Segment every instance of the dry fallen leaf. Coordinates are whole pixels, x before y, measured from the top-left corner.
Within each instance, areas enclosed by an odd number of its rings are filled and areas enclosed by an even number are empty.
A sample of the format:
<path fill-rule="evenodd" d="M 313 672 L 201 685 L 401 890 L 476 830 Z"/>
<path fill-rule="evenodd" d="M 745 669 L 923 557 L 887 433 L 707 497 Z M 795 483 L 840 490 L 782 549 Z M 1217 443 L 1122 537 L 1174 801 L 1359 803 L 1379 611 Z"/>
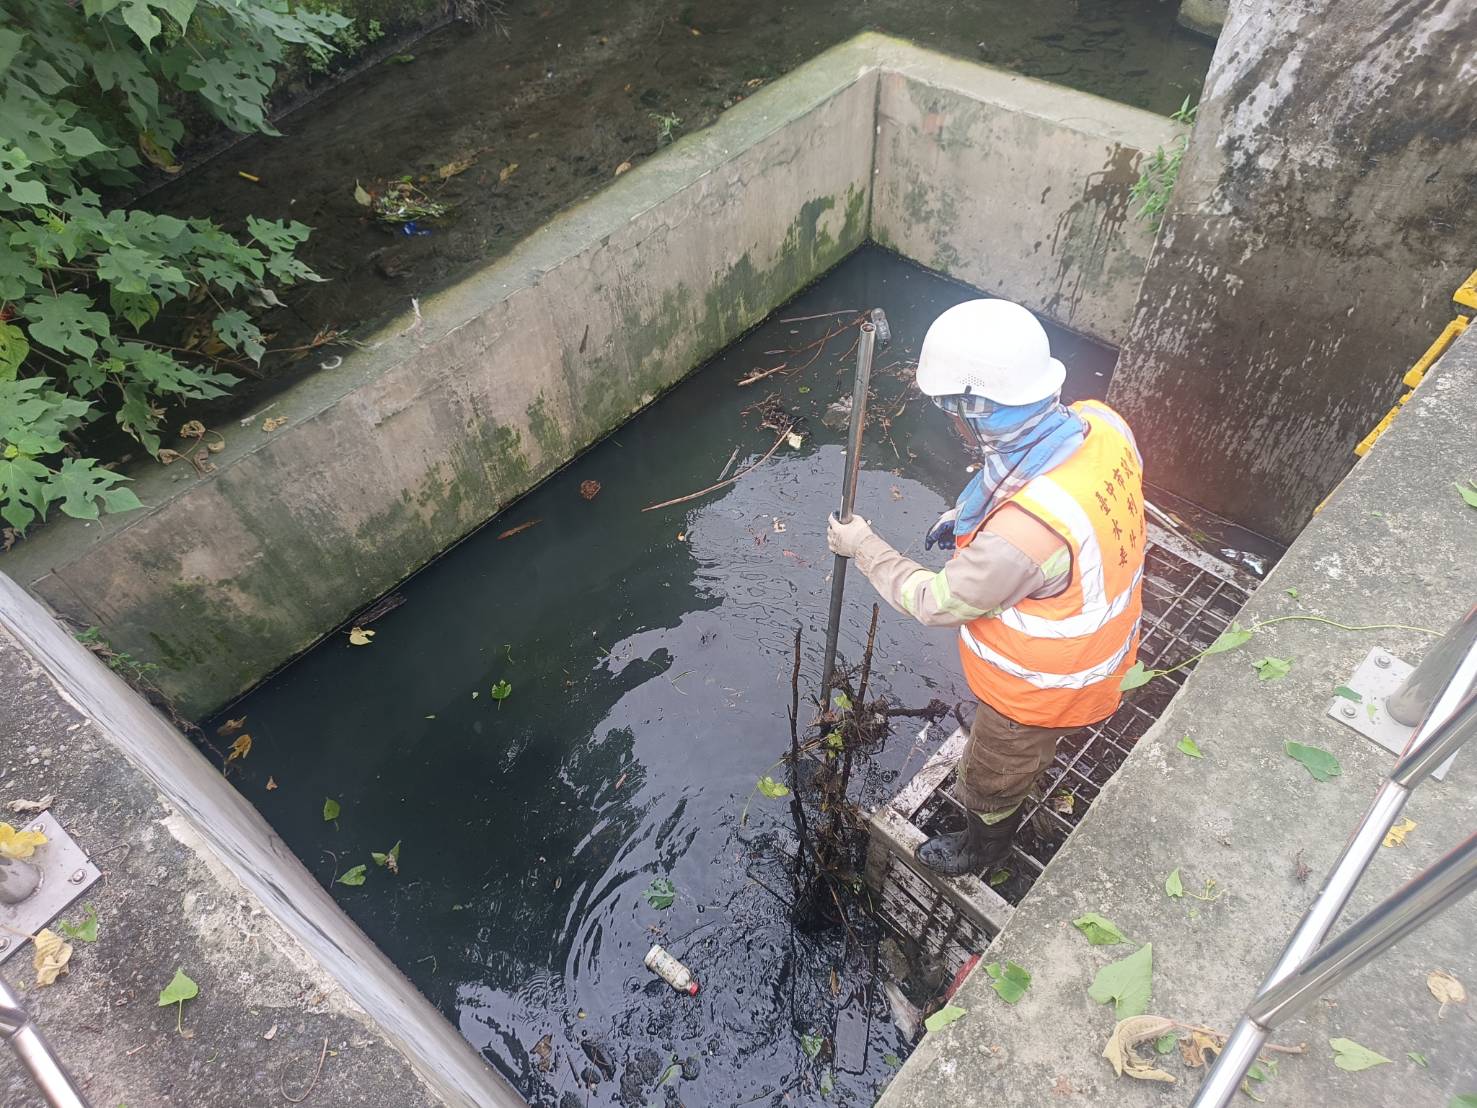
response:
<path fill-rule="evenodd" d="M 7 806 L 12 813 L 20 815 L 38 815 L 48 809 L 54 802 L 55 798 L 53 794 L 46 794 L 39 800 L 34 801 L 23 799 L 18 799 L 10 801 Z"/>
<path fill-rule="evenodd" d="M 772 517 L 772 528 L 775 533 L 782 533 L 786 531 L 787 527 L 786 523 L 776 517 Z"/>
<path fill-rule="evenodd" d="M 354 626 L 348 634 L 348 640 L 351 645 L 359 646 L 370 645 L 372 640 L 376 633 L 374 630 L 367 630 L 358 626 Z"/>
<path fill-rule="evenodd" d="M 285 425 L 288 421 L 286 417 L 271 417 L 264 420 L 261 429 L 265 433 L 270 433 Z"/>
<path fill-rule="evenodd" d="M 579 489 L 580 495 L 588 501 L 593 499 L 601 490 L 601 483 L 591 478 L 581 482 Z"/>
<path fill-rule="evenodd" d="M 444 181 L 462 173 L 476 164 L 477 155 L 473 154 L 465 158 L 454 160 L 438 168 L 437 173 L 438 178 Z"/>
<path fill-rule="evenodd" d="M 1191 1029 L 1190 1035 L 1179 1042 L 1182 1059 L 1187 1067 L 1196 1068 L 1206 1065 L 1208 1060 L 1213 1060 L 1222 1048 L 1224 1040 L 1214 1035 L 1198 1029 Z"/>
<path fill-rule="evenodd" d="M 247 717 L 244 715 L 236 719 L 229 719 L 217 728 L 217 735 L 221 737 L 227 737 L 240 731 L 243 727 Z"/>
<path fill-rule="evenodd" d="M 243 759 L 250 753 L 252 746 L 252 739 L 250 734 L 242 733 L 231 745 L 226 761 L 227 766 L 238 759 Z"/>
<path fill-rule="evenodd" d="M 1392 826 L 1384 837 L 1382 845 L 1388 848 L 1398 847 L 1404 845 L 1406 836 L 1417 827 L 1417 823 L 1407 818 Z"/>
<path fill-rule="evenodd" d="M 269 776 L 268 780 L 266 784 L 266 790 L 271 791 L 277 789 L 278 785 L 275 781 L 274 777 Z"/>
<path fill-rule="evenodd" d="M 613 175 L 617 177 L 628 171 L 632 168 L 632 163 L 629 159 L 619 164 L 616 168 Z"/>
<path fill-rule="evenodd" d="M 161 464 L 168 465 L 178 460 L 182 455 L 176 450 L 165 448 L 158 451 L 156 458 Z"/>
<path fill-rule="evenodd" d="M 1447 1005 L 1465 1003 L 1467 998 L 1464 986 L 1456 977 L 1442 970 L 1434 970 L 1429 973 L 1427 979 L 1428 988 L 1441 1005 L 1437 1018 L 1444 1018 L 1444 1010 Z"/>
<path fill-rule="evenodd" d="M 792 431 L 786 435 L 786 443 L 793 449 L 801 449 L 803 442 L 803 435 Z"/>
<path fill-rule="evenodd" d="M 508 165 L 500 171 L 498 179 L 500 184 L 506 183 L 511 176 L 515 173 L 518 168 L 518 163 L 515 162 Z"/>
<path fill-rule="evenodd" d="M 191 438 L 198 439 L 203 437 L 206 432 L 206 428 L 202 422 L 198 420 L 190 420 L 183 424 L 178 431 L 181 438 Z"/>
<path fill-rule="evenodd" d="M 354 193 L 354 200 L 361 206 L 366 207 L 370 207 L 372 203 L 372 197 L 363 187 L 356 182 Z"/>
<path fill-rule="evenodd" d="M 1158 1038 L 1174 1030 L 1176 1021 L 1155 1015 L 1141 1015 L 1119 1021 L 1103 1052 L 1103 1056 L 1109 1060 L 1118 1076 L 1126 1074 L 1137 1079 L 1169 1083 L 1174 1083 L 1176 1079 L 1164 1070 L 1157 1068 L 1135 1051 L 1136 1046 L 1145 1041 Z"/>
<path fill-rule="evenodd" d="M 37 847 L 43 845 L 48 841 L 45 835 L 38 831 L 17 831 L 9 822 L 0 822 L 0 855 L 10 858 L 22 860 L 30 858 Z"/>
<path fill-rule="evenodd" d="M 1075 795 L 1070 793 L 1063 793 L 1050 797 L 1049 806 L 1054 810 L 1060 813 L 1069 814 L 1073 813 L 1075 805 Z"/>
<path fill-rule="evenodd" d="M 838 973 L 834 967 L 830 971 L 830 990 L 833 997 L 839 997 L 840 993 L 840 985 Z"/>
<path fill-rule="evenodd" d="M 900 501 L 903 497 L 902 490 L 896 485 L 892 485 L 889 490 L 891 497 L 894 501 Z"/>
<path fill-rule="evenodd" d="M 68 963 L 73 952 L 72 945 L 64 941 L 61 936 L 46 928 L 35 935 L 33 941 L 35 949 L 33 963 L 37 973 L 37 987 L 49 986 L 54 983 L 58 975 L 69 972 Z"/>
<path fill-rule="evenodd" d="M 211 453 L 219 453 L 223 451 L 225 447 L 224 441 L 213 441 L 207 444 L 207 450 Z"/>
<path fill-rule="evenodd" d="M 273 1024 L 267 1031 L 263 1033 L 262 1038 L 268 1041 L 274 1039 L 278 1029 L 278 1024 Z"/>

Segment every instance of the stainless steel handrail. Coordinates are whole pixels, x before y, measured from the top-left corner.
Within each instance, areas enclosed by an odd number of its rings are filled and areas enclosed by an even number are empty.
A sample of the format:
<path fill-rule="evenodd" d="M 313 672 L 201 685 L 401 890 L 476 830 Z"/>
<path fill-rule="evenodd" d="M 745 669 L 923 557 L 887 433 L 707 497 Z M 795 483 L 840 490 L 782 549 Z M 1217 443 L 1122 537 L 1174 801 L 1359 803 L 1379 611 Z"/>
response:
<path fill-rule="evenodd" d="M 0 1032 L 29 1074 L 50 1108 L 90 1108 L 89 1104 L 55 1052 L 30 1017 L 19 998 L 4 979 L 0 977 Z"/>
<path fill-rule="evenodd" d="M 1338 859 L 1280 957 L 1237 1024 L 1194 1101 L 1192 1108 L 1223 1108 L 1230 1103 L 1273 1030 L 1312 1000 L 1362 967 L 1420 925 L 1477 888 L 1477 834 L 1417 876 L 1324 946 L 1325 941 L 1388 831 L 1399 817 L 1412 791 L 1477 733 L 1477 643 L 1469 643 Z M 1439 651 L 1452 638 L 1465 635 L 1470 616 L 1456 624 L 1432 651 Z"/>

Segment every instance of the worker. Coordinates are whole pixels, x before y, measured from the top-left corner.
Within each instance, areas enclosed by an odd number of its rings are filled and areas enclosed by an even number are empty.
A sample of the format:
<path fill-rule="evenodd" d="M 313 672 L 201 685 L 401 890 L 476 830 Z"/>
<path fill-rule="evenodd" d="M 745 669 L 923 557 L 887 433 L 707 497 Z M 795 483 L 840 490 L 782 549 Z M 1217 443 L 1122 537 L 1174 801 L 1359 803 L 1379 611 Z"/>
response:
<path fill-rule="evenodd" d="M 1121 679 L 1137 659 L 1145 537 L 1140 454 L 1124 420 L 1102 401 L 1060 402 L 1065 366 L 1051 355 L 1047 334 L 1027 308 L 1001 299 L 979 299 L 960 304 L 941 314 L 925 334 L 916 375 L 918 386 L 952 421 L 980 466 L 955 503 L 926 534 L 924 547 L 955 551 L 941 571 L 928 570 L 890 546 L 858 515 L 845 524 L 831 515 L 827 542 L 833 552 L 852 559 L 890 606 L 930 627 L 957 627 L 964 677 L 979 702 L 961 759 L 955 795 L 970 814 L 962 830 L 930 837 L 915 850 L 919 861 L 945 876 L 975 872 L 1005 862 L 1034 780 L 1052 762 L 1060 736 L 1106 719 L 1119 707 Z"/>

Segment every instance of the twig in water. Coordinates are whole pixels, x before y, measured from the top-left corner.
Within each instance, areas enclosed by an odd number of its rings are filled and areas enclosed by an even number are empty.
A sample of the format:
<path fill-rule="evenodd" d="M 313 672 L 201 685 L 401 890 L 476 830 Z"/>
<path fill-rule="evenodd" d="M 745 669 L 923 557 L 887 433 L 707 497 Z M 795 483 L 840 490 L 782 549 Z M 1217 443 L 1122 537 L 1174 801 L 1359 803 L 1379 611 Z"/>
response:
<path fill-rule="evenodd" d="M 647 512 L 697 499 L 709 493 L 736 482 L 761 465 L 771 457 L 788 436 L 793 427 L 792 423 L 782 431 L 768 451 L 757 461 L 726 480 L 722 480 L 704 489 L 679 497 L 644 507 L 641 512 Z"/>
<path fill-rule="evenodd" d="M 824 351 L 829 341 L 854 324 L 856 320 L 845 323 L 839 323 L 828 329 L 826 334 L 819 339 L 799 348 L 795 353 L 814 348 L 815 352 L 806 362 L 793 368 L 797 371 L 805 370 L 816 361 Z M 787 361 L 775 367 L 763 370 L 757 370 L 737 382 L 738 386 L 744 387 L 777 373 L 791 369 Z"/>
<path fill-rule="evenodd" d="M 831 317 L 839 315 L 854 314 L 852 315 L 860 314 L 859 310 L 855 309 L 843 309 L 835 311 L 820 313 L 806 316 L 783 318 L 777 321 L 782 323 L 799 322 Z"/>
<path fill-rule="evenodd" d="M 737 458 L 739 450 L 739 448 L 736 444 L 729 459 L 718 476 L 718 480 L 722 481 L 727 477 Z"/>
<path fill-rule="evenodd" d="M 324 1037 L 316 1069 L 310 1083 L 300 1096 L 294 1097 L 287 1092 L 285 1084 L 286 1072 L 286 1065 L 279 1077 L 279 1089 L 286 1100 L 294 1104 L 303 1102 L 311 1093 L 316 1086 L 321 1075 L 327 1051 L 328 1039 Z"/>

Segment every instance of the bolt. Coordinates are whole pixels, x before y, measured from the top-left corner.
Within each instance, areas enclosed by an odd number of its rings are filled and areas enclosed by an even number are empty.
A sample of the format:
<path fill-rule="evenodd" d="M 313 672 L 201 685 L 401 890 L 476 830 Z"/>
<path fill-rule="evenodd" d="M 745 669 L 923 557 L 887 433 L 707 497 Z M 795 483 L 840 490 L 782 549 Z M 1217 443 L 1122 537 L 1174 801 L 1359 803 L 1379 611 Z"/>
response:
<path fill-rule="evenodd" d="M 10 945 L 10 939 L 4 937 L 0 937 L 0 951 L 6 950 Z"/>
<path fill-rule="evenodd" d="M 1389 656 L 1381 654 L 1376 656 L 1374 660 L 1377 667 L 1382 668 L 1389 668 L 1391 661 Z"/>
<path fill-rule="evenodd" d="M 71 884 L 81 884 L 84 880 L 86 875 L 84 870 L 78 869 L 71 874 L 68 879 Z"/>
<path fill-rule="evenodd" d="M 1357 714 L 1354 706 L 1347 703 L 1341 706 L 1341 712 L 1345 717 L 1354 718 Z"/>

